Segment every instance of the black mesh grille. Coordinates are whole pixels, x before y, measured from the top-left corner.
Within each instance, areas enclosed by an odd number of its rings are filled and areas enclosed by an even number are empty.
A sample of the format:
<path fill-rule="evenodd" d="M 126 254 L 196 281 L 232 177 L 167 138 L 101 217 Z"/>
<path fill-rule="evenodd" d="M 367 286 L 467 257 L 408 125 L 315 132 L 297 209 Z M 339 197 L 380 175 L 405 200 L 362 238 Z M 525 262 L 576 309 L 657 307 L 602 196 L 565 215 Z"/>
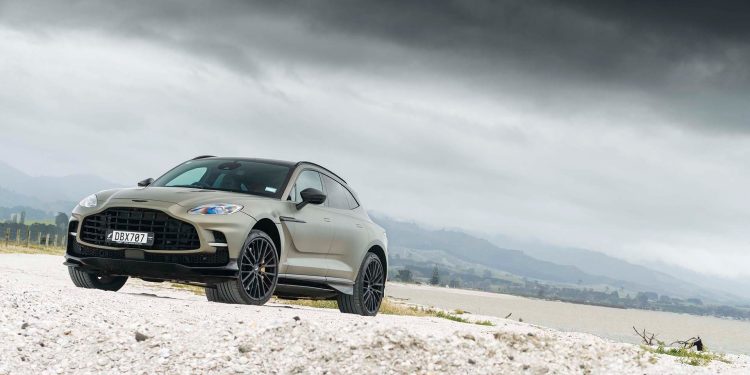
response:
<path fill-rule="evenodd" d="M 171 217 L 162 211 L 140 208 L 121 208 L 110 208 L 100 213 L 86 217 L 82 222 L 80 240 L 91 244 L 124 248 L 143 248 L 163 250 L 191 250 L 200 248 L 200 242 L 198 234 L 193 225 Z M 106 242 L 107 230 L 118 230 L 154 233 L 154 241 L 152 246 L 140 245 L 114 244 Z"/>
<path fill-rule="evenodd" d="M 206 254 L 202 253 L 192 254 L 163 254 L 145 253 L 145 260 L 152 262 L 175 263 L 191 266 L 196 266 L 200 265 L 205 266 L 211 266 L 226 265 L 229 261 L 228 251 L 225 249 L 219 249 L 213 254 Z"/>
<path fill-rule="evenodd" d="M 94 257 L 114 259 L 124 259 L 124 250 L 112 250 L 95 248 L 82 245 L 74 246 L 73 250 L 77 255 L 85 257 Z"/>
<path fill-rule="evenodd" d="M 162 263 L 175 263 L 190 266 L 219 266 L 226 265 L 229 261 L 229 257 L 227 249 L 217 249 L 216 253 L 212 254 L 199 253 L 193 254 L 159 254 L 143 252 L 143 261 Z M 77 244 L 68 251 L 73 255 L 84 257 L 90 257 L 114 259 L 125 259 L 125 250 L 115 250 L 101 249 L 83 245 Z M 141 252 L 140 250 L 127 250 L 130 251 L 136 251 Z"/>

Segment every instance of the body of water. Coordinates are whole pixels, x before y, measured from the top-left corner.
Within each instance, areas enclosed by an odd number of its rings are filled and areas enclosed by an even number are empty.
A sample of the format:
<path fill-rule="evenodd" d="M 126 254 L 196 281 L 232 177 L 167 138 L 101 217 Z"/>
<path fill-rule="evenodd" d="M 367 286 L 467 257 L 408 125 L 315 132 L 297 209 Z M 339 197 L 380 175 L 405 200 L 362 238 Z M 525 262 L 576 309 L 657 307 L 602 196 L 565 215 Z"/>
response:
<path fill-rule="evenodd" d="M 706 346 L 715 351 L 750 355 L 750 322 L 674 313 L 631 309 L 621 309 L 533 299 L 502 294 L 419 285 L 388 283 L 385 294 L 395 298 L 405 299 L 409 302 L 424 305 L 433 306 L 448 310 L 462 309 L 475 314 L 503 317 L 512 312 L 511 320 L 521 318 L 526 322 L 565 331 L 585 332 L 621 342 L 639 343 L 640 339 L 634 333 L 632 327 L 643 329 L 657 334 L 657 338 L 668 343 L 699 335 Z"/>

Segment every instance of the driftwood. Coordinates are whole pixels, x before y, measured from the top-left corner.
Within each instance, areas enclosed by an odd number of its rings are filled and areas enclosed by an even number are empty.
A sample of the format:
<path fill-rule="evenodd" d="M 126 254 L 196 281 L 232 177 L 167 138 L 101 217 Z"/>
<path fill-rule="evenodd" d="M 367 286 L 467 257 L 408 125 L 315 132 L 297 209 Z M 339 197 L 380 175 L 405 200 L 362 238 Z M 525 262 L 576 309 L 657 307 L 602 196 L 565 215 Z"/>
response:
<path fill-rule="evenodd" d="M 697 351 L 704 351 L 704 346 L 700 337 L 701 336 L 696 337 L 692 337 L 686 340 L 680 340 L 672 342 L 668 346 L 673 346 L 677 345 L 683 349 L 687 349 L 695 347 Z M 633 326 L 633 329 L 638 336 L 642 339 L 643 343 L 647 345 L 652 346 L 656 344 L 663 346 L 665 344 L 656 339 L 656 334 L 648 332 L 644 329 L 640 331 Z"/>
<path fill-rule="evenodd" d="M 656 340 L 656 336 L 654 333 L 650 333 L 645 330 L 645 327 L 641 332 L 633 326 L 633 328 L 636 334 L 643 340 L 644 344 L 651 346 L 654 345 L 654 341 Z"/>
<path fill-rule="evenodd" d="M 511 318 L 510 317 L 512 314 L 512 312 L 510 313 L 509 314 L 505 316 L 505 319 Z"/>
<path fill-rule="evenodd" d="M 676 344 L 680 345 L 682 348 L 687 349 L 694 347 L 695 347 L 697 351 L 703 351 L 704 347 L 701 339 L 700 336 L 696 336 L 698 337 L 692 337 L 686 340 L 679 340 L 671 343 L 670 346 L 672 346 Z"/>

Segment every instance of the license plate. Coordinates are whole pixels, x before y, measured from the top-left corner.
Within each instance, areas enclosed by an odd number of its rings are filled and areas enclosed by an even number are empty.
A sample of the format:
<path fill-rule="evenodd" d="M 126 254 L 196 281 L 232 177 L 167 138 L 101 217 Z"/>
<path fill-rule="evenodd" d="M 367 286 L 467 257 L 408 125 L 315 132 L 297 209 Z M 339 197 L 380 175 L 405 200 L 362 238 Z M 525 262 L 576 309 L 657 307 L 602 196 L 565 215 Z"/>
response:
<path fill-rule="evenodd" d="M 114 230 L 110 230 L 107 234 L 106 240 L 109 242 L 121 244 L 150 245 L 149 246 L 153 244 L 154 237 L 153 233 L 143 232 L 124 231 Z"/>

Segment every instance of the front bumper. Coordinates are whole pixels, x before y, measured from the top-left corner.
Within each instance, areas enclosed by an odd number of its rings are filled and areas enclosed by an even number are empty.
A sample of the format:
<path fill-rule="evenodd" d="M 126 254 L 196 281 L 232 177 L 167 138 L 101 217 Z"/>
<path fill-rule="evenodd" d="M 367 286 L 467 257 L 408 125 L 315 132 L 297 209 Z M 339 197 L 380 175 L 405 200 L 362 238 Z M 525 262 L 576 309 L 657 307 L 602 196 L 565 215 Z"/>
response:
<path fill-rule="evenodd" d="M 229 251 L 230 258 L 236 259 L 251 229 L 255 225 L 256 219 L 241 211 L 231 215 L 189 215 L 186 208 L 176 204 L 158 201 L 136 202 L 127 199 L 111 199 L 95 208 L 85 208 L 78 205 L 72 213 L 70 221 L 78 223 L 71 231 L 75 232 L 74 238 L 81 245 L 106 250 L 119 251 L 124 248 L 105 244 L 86 241 L 81 231 L 85 218 L 105 211 L 111 208 L 125 208 L 154 210 L 159 211 L 175 219 L 193 226 L 197 232 L 200 243 L 200 247 L 188 249 L 175 249 L 146 248 L 142 249 L 152 254 L 160 253 L 165 254 L 211 254 L 217 252 L 217 247 L 212 246 L 212 242 L 225 242 Z M 222 233 L 225 237 L 218 241 L 215 236 L 215 232 Z"/>
<path fill-rule="evenodd" d="M 128 276 L 156 280 L 190 282 L 211 284 L 237 277 L 238 271 L 237 263 L 233 260 L 222 266 L 194 266 L 175 263 L 142 261 L 142 260 L 104 258 L 98 257 L 83 257 L 66 253 L 64 265 L 77 268 L 86 272 L 101 274 Z"/>

